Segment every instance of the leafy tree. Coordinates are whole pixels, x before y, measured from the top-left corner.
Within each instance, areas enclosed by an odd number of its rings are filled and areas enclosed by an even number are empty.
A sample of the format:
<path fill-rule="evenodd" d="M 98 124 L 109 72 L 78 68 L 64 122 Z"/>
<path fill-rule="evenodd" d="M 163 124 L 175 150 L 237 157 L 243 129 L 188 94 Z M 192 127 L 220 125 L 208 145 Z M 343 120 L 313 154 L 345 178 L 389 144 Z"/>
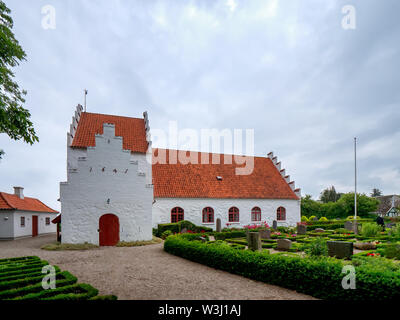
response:
<path fill-rule="evenodd" d="M 371 195 L 371 197 L 383 196 L 382 195 L 382 191 L 377 188 L 373 188 Z"/>
<path fill-rule="evenodd" d="M 21 106 L 25 103 L 24 95 L 26 95 L 26 91 L 21 89 L 14 79 L 15 75 L 11 68 L 18 66 L 21 61 L 26 59 L 26 54 L 15 38 L 11 30 L 13 27 L 13 21 L 10 15 L 11 11 L 4 2 L 0 0 L 0 133 L 6 133 L 11 139 L 16 140 L 22 139 L 27 143 L 32 144 L 37 141 L 39 141 L 32 124 L 29 111 Z M 0 159 L 4 152 L 0 149 Z"/>
<path fill-rule="evenodd" d="M 314 200 L 308 195 L 302 198 L 301 203 L 301 215 L 309 217 L 313 215 L 319 218 L 324 217 L 329 219 L 340 218 L 345 218 L 354 215 L 354 193 L 348 193 L 342 195 L 339 200 L 335 202 L 331 202 L 323 203 Z M 357 194 L 357 212 L 358 216 L 363 217 L 368 217 L 369 213 L 375 212 L 379 204 L 379 200 L 369 197 L 364 194 Z"/>
<path fill-rule="evenodd" d="M 320 214 L 320 210 L 321 204 L 318 202 L 314 200 L 313 200 L 311 195 L 307 195 L 304 197 L 302 197 L 301 202 L 301 214 L 304 216 L 309 217 L 313 215 L 315 216 L 319 216 Z"/>
<path fill-rule="evenodd" d="M 337 193 L 334 186 L 330 187 L 332 188 L 328 188 L 322 191 L 320 197 L 320 199 L 323 203 L 334 202 L 338 201 L 342 194 L 341 193 Z"/>
<path fill-rule="evenodd" d="M 357 194 L 357 215 L 361 217 L 366 217 L 370 213 L 376 211 L 380 202 L 376 198 L 371 198 L 364 194 Z M 354 215 L 354 193 L 346 193 L 338 200 L 337 204 L 340 208 L 344 215 L 343 217 L 348 217 L 346 216 Z"/>

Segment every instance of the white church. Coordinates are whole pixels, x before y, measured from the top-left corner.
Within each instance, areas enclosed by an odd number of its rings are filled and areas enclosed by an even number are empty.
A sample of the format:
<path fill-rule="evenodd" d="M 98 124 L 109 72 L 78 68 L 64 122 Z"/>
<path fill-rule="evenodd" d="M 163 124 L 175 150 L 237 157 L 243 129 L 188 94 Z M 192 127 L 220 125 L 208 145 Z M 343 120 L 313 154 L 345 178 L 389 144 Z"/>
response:
<path fill-rule="evenodd" d="M 223 227 L 241 227 L 266 221 L 270 226 L 275 219 L 279 225 L 293 226 L 300 221 L 300 189 L 295 189 L 295 185 L 272 152 L 265 157 L 252 157 L 254 168 L 250 175 L 236 175 L 236 164 L 230 164 L 223 161 L 224 154 L 193 153 L 200 161 L 184 164 L 176 160 L 177 150 L 153 149 L 151 139 L 148 115 L 145 111 L 142 118 L 135 118 L 84 112 L 82 106 L 78 105 L 67 136 L 67 182 L 60 182 L 61 221 L 62 243 L 92 243 L 98 245 L 114 245 L 121 241 L 143 241 L 152 239 L 152 228 L 156 228 L 158 224 L 188 220 L 197 225 L 216 228 L 216 222 L 219 218 Z M 164 162 L 154 160 L 161 155 L 166 156 Z M 199 159 L 210 158 L 207 165 Z M 215 163 L 214 158 L 220 158 L 219 163 Z"/>

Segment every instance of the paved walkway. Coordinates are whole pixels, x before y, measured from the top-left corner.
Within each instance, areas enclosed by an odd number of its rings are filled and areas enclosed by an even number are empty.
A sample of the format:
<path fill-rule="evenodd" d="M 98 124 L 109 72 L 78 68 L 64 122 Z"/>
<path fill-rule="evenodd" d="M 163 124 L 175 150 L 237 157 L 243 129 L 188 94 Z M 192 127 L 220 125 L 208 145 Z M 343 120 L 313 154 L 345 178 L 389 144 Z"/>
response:
<path fill-rule="evenodd" d="M 86 251 L 47 251 L 39 249 L 42 245 L 55 241 L 55 235 L 47 235 L 45 236 L 9 241 L 0 241 L 0 258 L 36 255 L 52 264 L 57 265 L 63 270 L 67 270 L 78 277 L 78 281 L 88 283 L 99 289 L 100 294 L 115 294 L 121 299 L 133 299 L 137 300 L 160 299 L 188 300 L 197 299 L 213 300 L 224 299 L 242 300 L 251 299 L 266 299 L 270 300 L 281 299 L 287 300 L 298 299 L 313 299 L 312 297 L 279 287 L 258 282 L 199 264 L 169 254 L 163 251 L 163 244 L 158 244 L 139 247 L 133 247 L 117 248 L 107 247 Z"/>

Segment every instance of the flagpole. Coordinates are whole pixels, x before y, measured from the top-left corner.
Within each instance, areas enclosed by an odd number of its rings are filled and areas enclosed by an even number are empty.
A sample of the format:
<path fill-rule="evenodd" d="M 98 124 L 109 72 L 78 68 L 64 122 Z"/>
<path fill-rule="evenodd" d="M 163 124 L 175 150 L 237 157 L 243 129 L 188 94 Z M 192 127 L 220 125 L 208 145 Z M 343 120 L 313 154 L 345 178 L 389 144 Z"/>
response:
<path fill-rule="evenodd" d="M 354 201 L 354 227 L 354 231 L 356 234 L 358 230 L 357 227 L 357 187 L 357 155 L 356 151 L 357 143 L 357 139 L 355 136 L 354 141 L 354 179 L 355 184 Z"/>

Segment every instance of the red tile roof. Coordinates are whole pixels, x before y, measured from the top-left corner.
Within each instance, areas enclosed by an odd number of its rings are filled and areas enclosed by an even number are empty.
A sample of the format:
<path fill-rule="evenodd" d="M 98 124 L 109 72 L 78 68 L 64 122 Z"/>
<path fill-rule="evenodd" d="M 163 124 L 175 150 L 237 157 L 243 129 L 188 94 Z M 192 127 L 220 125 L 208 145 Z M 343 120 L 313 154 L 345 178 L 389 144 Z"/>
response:
<path fill-rule="evenodd" d="M 209 164 L 188 164 L 184 165 L 179 162 L 176 164 L 169 164 L 169 153 L 172 150 L 166 150 L 167 159 L 166 164 L 157 163 L 153 165 L 152 169 L 155 198 L 248 198 L 257 199 L 299 199 L 288 184 L 270 159 L 262 157 L 254 157 L 254 171 L 249 175 L 235 175 L 235 168 L 243 166 L 236 164 L 233 159 L 232 164 L 223 164 L 223 154 L 217 154 L 220 158 L 220 164 L 212 164 L 211 159 L 212 154 L 202 153 L 210 159 Z M 158 152 L 166 149 L 153 149 L 153 157 L 158 157 Z M 201 153 L 197 153 L 198 161 L 200 163 L 201 157 Z M 222 181 L 218 180 L 216 176 L 222 176 Z"/>
<path fill-rule="evenodd" d="M 17 195 L 5 193 L 6 192 L 0 192 L 0 210 L 18 210 L 31 211 L 40 212 L 55 213 L 59 213 L 47 206 L 38 199 L 28 197 L 24 197 L 24 199 L 20 199 Z"/>
<path fill-rule="evenodd" d="M 90 146 L 95 146 L 95 134 L 103 134 L 103 123 L 115 124 L 115 132 L 116 136 L 121 136 L 123 139 L 123 149 L 130 150 L 133 152 L 146 153 L 148 145 L 146 138 L 144 119 L 100 114 L 94 113 L 82 112 L 75 135 L 72 142 L 71 147 L 84 148 Z"/>

